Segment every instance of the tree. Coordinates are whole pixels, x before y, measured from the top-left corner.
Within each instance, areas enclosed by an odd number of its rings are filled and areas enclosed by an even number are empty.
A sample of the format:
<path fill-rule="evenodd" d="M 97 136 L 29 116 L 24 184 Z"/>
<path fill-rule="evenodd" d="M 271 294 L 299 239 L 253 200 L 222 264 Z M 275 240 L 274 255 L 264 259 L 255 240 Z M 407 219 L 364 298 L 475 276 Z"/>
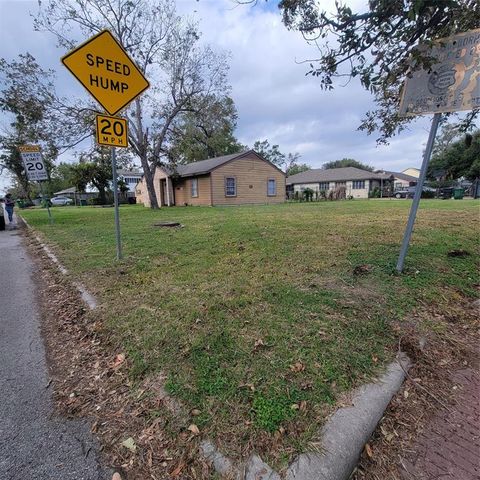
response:
<path fill-rule="evenodd" d="M 480 177 L 480 130 L 478 130 L 471 135 L 467 135 L 467 137 L 456 141 L 449 145 L 442 151 L 433 156 L 427 171 L 427 178 L 434 180 L 439 177 L 447 181 L 451 181 L 465 176 L 468 180 L 474 180 Z"/>
<path fill-rule="evenodd" d="M 200 46 L 197 25 L 188 20 L 183 19 L 177 14 L 173 0 L 119 0 L 115 2 L 100 0 L 51 0 L 45 4 L 41 3 L 39 14 L 35 21 L 35 28 L 49 31 L 56 36 L 59 46 L 69 49 L 80 42 L 72 38 L 73 33 L 80 31 L 85 38 L 108 28 L 134 60 L 141 71 L 150 79 L 151 87 L 145 94 L 137 98 L 123 113 L 129 120 L 129 140 L 141 163 L 152 208 L 158 208 L 153 179 L 156 167 L 165 161 L 175 119 L 181 114 L 195 109 L 195 101 L 198 96 L 221 95 L 229 91 L 226 82 L 227 60 L 224 54 L 217 54 L 208 46 Z"/>
<path fill-rule="evenodd" d="M 84 192 L 89 184 L 93 185 L 99 192 L 99 204 L 107 204 L 107 191 L 111 191 L 112 177 L 111 153 L 109 148 L 97 145 L 89 152 L 84 152 L 80 154 L 79 163 L 71 165 L 73 174 L 72 180 L 74 184 L 79 191 Z M 117 157 L 117 168 L 126 168 L 129 163 L 129 157 L 127 152 L 123 149 L 119 149 Z"/>
<path fill-rule="evenodd" d="M 30 186 L 24 171 L 23 163 L 18 149 L 19 145 L 30 143 L 42 143 L 47 171 L 51 169 L 52 159 L 56 157 L 57 149 L 50 134 L 48 109 L 54 102 L 53 72 L 42 69 L 32 55 L 28 54 L 19 54 L 18 58 L 8 63 L 4 58 L 0 59 L 0 74 L 2 87 L 0 91 L 0 109 L 6 117 L 9 123 L 0 134 L 0 171 L 6 169 L 13 175 L 17 183 L 23 190 L 25 196 L 30 197 Z"/>
<path fill-rule="evenodd" d="M 262 141 L 258 140 L 254 142 L 253 148 L 257 153 L 270 162 L 279 167 L 282 167 L 285 163 L 286 159 L 286 155 L 279 151 L 279 145 L 271 145 L 267 139 Z"/>
<path fill-rule="evenodd" d="M 287 176 L 291 176 L 302 172 L 310 170 L 310 166 L 304 163 L 298 163 L 299 157 L 300 159 L 300 154 L 296 153 L 295 154 L 289 153 L 287 157 L 285 172 Z"/>
<path fill-rule="evenodd" d="M 345 2 L 337 2 L 326 10 L 321 7 L 323 3 L 316 0 L 281 0 L 278 5 L 283 14 L 283 21 L 287 28 L 300 31 L 308 42 L 318 49 L 318 57 L 307 61 L 309 68 L 308 74 L 318 77 L 321 87 L 332 90 L 336 79 L 359 78 L 362 86 L 373 94 L 378 109 L 368 112 L 359 128 L 371 133 L 377 130 L 381 133 L 378 142 L 385 142 L 404 127 L 410 119 L 400 118 L 397 114 L 401 89 L 405 78 L 412 66 L 412 58 L 416 63 L 415 68 L 428 67 L 433 63 L 427 51 L 423 54 L 416 48 L 419 42 L 426 42 L 480 27 L 480 2 L 475 0 L 374 0 L 365 3 L 364 11 L 355 11 Z M 466 116 L 465 128 L 471 127 L 476 111 Z M 247 0 L 237 0 L 241 3 L 252 3 Z"/>
<path fill-rule="evenodd" d="M 333 161 L 323 164 L 322 168 L 325 169 L 342 168 L 349 167 L 353 167 L 373 172 L 373 167 L 369 166 L 358 161 L 354 159 L 348 158 L 343 158 L 345 159 Z"/>
<path fill-rule="evenodd" d="M 233 100 L 227 96 L 221 97 L 214 95 L 208 96 L 200 96 L 195 100 L 193 109 L 182 114 L 174 124 L 171 146 L 169 152 L 169 157 L 176 163 L 187 163 L 240 152 L 246 148 L 234 136 L 238 114 Z"/>
<path fill-rule="evenodd" d="M 50 176 L 60 150 L 77 144 L 91 135 L 93 114 L 91 109 L 79 106 L 58 96 L 55 91 L 53 71 L 43 69 L 31 54 L 26 53 L 9 62 L 0 58 L 0 110 L 4 115 L 8 125 L 0 133 L 0 172 L 5 169 L 11 172 L 27 199 L 34 190 L 26 177 L 18 146 L 27 143 L 40 144 L 47 171 Z"/>

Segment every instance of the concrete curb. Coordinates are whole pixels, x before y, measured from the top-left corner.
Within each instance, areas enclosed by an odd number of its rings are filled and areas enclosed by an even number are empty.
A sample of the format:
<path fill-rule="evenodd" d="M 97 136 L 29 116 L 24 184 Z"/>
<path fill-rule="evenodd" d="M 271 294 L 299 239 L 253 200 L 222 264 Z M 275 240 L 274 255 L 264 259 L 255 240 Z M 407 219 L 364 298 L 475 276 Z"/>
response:
<path fill-rule="evenodd" d="M 385 374 L 376 382 L 359 387 L 354 393 L 351 407 L 341 408 L 335 412 L 322 429 L 322 453 L 311 453 L 301 454 L 291 465 L 288 469 L 286 475 L 286 480 L 344 480 L 349 478 L 366 443 L 375 429 L 391 399 L 401 386 L 405 377 L 405 370 L 409 370 L 410 362 L 407 356 L 403 355 L 389 365 Z"/>
<path fill-rule="evenodd" d="M 42 240 L 35 231 L 22 216 L 18 216 L 33 234 L 34 237 L 39 244 L 53 263 L 56 265 L 58 269 L 63 275 L 68 276 L 69 272 L 63 265 L 56 256 L 51 250 Z M 88 291 L 84 285 L 79 282 L 71 281 L 72 285 L 78 290 L 84 303 L 92 310 L 97 307 L 97 302 L 94 296 Z"/>
<path fill-rule="evenodd" d="M 336 411 L 325 424 L 321 431 L 321 452 L 309 452 L 299 455 L 288 468 L 285 475 L 285 480 L 347 480 L 356 466 L 360 455 L 365 445 L 374 431 L 390 401 L 400 388 L 405 378 L 405 373 L 411 365 L 408 356 L 401 354 L 388 366 L 386 372 L 376 381 L 362 386 L 353 391 L 352 406 L 341 408 Z M 211 441 L 206 440 L 201 443 L 200 450 L 205 459 L 212 462 L 217 473 L 225 478 L 243 480 L 280 480 L 280 475 L 274 471 L 256 455 L 252 455 L 243 467 L 235 466 L 231 459 L 224 456 Z"/>

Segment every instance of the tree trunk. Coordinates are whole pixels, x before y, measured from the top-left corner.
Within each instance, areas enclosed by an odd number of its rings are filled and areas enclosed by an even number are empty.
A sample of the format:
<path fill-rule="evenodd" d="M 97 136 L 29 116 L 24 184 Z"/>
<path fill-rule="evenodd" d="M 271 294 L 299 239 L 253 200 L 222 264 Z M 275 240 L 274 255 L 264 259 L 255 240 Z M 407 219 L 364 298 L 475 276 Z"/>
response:
<path fill-rule="evenodd" d="M 106 203 L 106 195 L 105 188 L 97 187 L 99 191 L 99 202 L 101 205 L 105 205 Z"/>
<path fill-rule="evenodd" d="M 148 194 L 150 203 L 150 208 L 154 209 L 158 209 L 159 207 L 155 191 L 154 179 L 154 175 L 151 170 L 147 160 L 142 155 L 141 162 L 143 170 Z"/>
<path fill-rule="evenodd" d="M 157 198 L 155 193 L 154 176 L 151 171 L 147 157 L 148 145 L 148 128 L 146 133 L 144 130 L 142 120 L 142 106 L 139 96 L 135 100 L 135 115 L 134 140 L 133 144 L 135 152 L 140 159 L 143 171 L 151 209 L 159 209 Z"/>

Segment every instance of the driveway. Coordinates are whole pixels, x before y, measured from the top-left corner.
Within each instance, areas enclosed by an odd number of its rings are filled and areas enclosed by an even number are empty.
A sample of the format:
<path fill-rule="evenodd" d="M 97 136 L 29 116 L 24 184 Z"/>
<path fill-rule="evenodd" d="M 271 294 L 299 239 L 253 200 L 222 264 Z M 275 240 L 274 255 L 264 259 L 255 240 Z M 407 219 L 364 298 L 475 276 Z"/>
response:
<path fill-rule="evenodd" d="M 35 296 L 35 286 L 32 280 L 35 274 L 34 266 L 22 243 L 22 238 L 18 230 L 0 231 L 0 453 L 0 480 L 102 480 L 111 478 L 98 462 L 96 445 L 85 422 L 68 420 L 55 415 L 49 389 L 49 380 L 44 347 L 40 332 L 40 315 Z"/>

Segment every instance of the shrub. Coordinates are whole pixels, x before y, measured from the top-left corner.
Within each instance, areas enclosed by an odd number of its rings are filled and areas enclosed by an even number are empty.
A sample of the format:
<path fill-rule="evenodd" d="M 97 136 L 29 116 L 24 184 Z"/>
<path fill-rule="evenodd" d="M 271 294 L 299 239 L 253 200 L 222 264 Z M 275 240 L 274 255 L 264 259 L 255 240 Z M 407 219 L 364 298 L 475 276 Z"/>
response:
<path fill-rule="evenodd" d="M 303 192 L 303 197 L 307 202 L 313 200 L 314 190 L 310 188 L 305 188 Z"/>

